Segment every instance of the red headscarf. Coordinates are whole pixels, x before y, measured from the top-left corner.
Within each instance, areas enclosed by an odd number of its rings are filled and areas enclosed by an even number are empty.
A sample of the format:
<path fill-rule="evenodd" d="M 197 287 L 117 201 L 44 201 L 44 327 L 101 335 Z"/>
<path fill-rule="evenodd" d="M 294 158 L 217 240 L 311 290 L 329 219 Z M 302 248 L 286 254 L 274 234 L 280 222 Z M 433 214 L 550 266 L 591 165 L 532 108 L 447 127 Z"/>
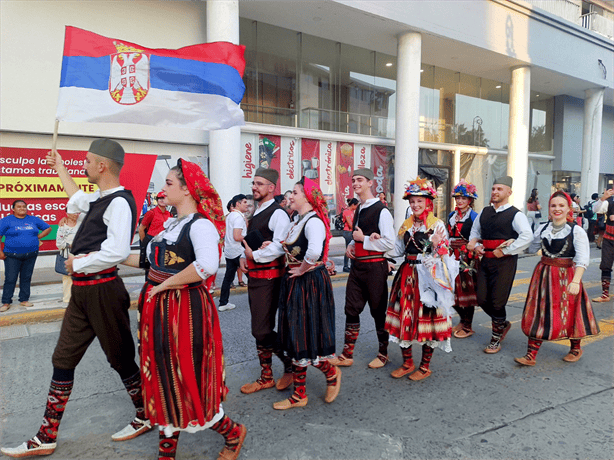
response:
<path fill-rule="evenodd" d="M 326 231 L 326 236 L 323 254 L 323 261 L 325 265 L 328 258 L 330 240 L 332 237 L 328 215 L 327 201 L 325 199 L 321 190 L 316 182 L 306 177 L 303 177 L 303 186 L 305 195 L 307 200 L 311 205 L 319 218 L 323 221 Z"/>
<path fill-rule="evenodd" d="M 560 190 L 555 192 L 551 195 L 551 196 L 548 203 L 548 208 L 550 208 L 550 204 L 553 198 L 558 197 L 564 198 L 567 202 L 570 209 L 568 214 L 565 219 L 569 222 L 574 222 L 572 206 L 572 201 L 571 197 L 565 192 Z M 549 214 L 550 210 L 548 213 Z M 549 217 L 550 219 L 550 214 Z"/>
<path fill-rule="evenodd" d="M 222 253 L 222 246 L 225 234 L 225 219 L 221 199 L 210 181 L 205 175 L 200 167 L 196 164 L 179 158 L 178 165 L 183 174 L 185 182 L 192 197 L 197 203 L 198 212 L 213 223 L 220 237 L 218 244 L 220 258 Z"/>

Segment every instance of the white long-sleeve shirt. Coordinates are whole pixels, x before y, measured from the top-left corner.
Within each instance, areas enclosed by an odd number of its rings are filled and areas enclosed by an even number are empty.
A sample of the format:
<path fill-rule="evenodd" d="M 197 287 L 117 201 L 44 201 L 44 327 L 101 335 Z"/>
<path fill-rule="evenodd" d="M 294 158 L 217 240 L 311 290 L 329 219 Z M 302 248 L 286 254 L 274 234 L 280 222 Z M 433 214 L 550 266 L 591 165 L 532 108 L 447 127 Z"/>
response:
<path fill-rule="evenodd" d="M 386 252 L 394 248 L 395 240 L 394 222 L 390 211 L 386 208 L 381 211 L 379 218 L 378 225 L 380 232 L 381 239 L 372 239 L 368 236 L 365 235 L 363 245 L 365 250 L 381 252 Z M 378 202 L 379 198 L 373 198 L 367 200 L 359 205 L 358 210 L 358 220 L 359 216 L 360 210 L 365 209 Z M 360 228 L 360 220 L 355 224 Z M 356 241 L 351 241 L 349 245 L 354 245 Z"/>
<path fill-rule="evenodd" d="M 508 255 L 514 255 L 522 253 L 531 243 L 533 239 L 533 234 L 531 227 L 525 214 L 517 211 L 512 222 L 512 226 L 515 232 L 518 233 L 518 238 L 509 246 L 502 249 L 503 254 Z M 480 219 L 483 211 L 480 211 L 473 224 L 470 235 L 470 240 L 475 239 L 482 239 L 481 234 L 481 230 Z M 501 212 L 513 206 L 508 203 L 496 209 L 496 213 Z"/>
<path fill-rule="evenodd" d="M 132 223 L 132 212 L 126 199 L 122 197 L 116 197 L 111 202 L 103 214 L 103 220 L 107 228 L 107 238 L 102 242 L 100 250 L 73 261 L 73 271 L 77 273 L 89 274 L 98 272 L 113 267 L 124 261 L 130 254 L 130 246 L 133 232 Z M 67 213 L 74 213 L 80 212 L 87 213 L 91 203 L 125 188 L 121 186 L 101 192 L 100 189 L 91 194 L 87 194 L 81 190 L 77 191 L 70 199 L 67 205 Z"/>
<path fill-rule="evenodd" d="M 284 254 L 281 242 L 285 237 L 289 222 L 288 214 L 282 209 L 277 209 L 272 215 L 269 220 L 268 227 L 273 233 L 273 238 L 272 243 L 267 246 L 263 249 L 253 251 L 253 257 L 255 262 L 260 263 L 266 263 L 271 262 Z M 254 216 L 262 212 L 273 204 L 274 200 L 272 199 L 264 203 L 261 203 L 255 211 Z"/>

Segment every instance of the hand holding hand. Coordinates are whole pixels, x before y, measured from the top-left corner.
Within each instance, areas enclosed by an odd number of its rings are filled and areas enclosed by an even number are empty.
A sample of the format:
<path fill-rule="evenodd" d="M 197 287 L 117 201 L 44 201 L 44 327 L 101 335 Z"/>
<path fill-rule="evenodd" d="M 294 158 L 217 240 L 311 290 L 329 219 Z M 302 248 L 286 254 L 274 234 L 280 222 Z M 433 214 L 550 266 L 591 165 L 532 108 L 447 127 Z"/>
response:
<path fill-rule="evenodd" d="M 364 242 L 365 236 L 362 230 L 361 230 L 357 225 L 356 230 L 353 231 L 353 239 L 358 242 Z"/>
<path fill-rule="evenodd" d="M 302 276 L 304 273 L 304 271 L 302 271 L 302 264 L 299 266 L 293 267 L 287 271 L 291 274 L 290 275 L 289 278 L 293 278 L 295 277 Z"/>
<path fill-rule="evenodd" d="M 381 238 L 381 235 L 378 233 L 373 233 L 369 236 L 370 240 L 377 240 Z"/>
<path fill-rule="evenodd" d="M 246 258 L 240 258 L 240 269 L 245 273 L 249 272 L 248 271 L 247 262 Z"/>

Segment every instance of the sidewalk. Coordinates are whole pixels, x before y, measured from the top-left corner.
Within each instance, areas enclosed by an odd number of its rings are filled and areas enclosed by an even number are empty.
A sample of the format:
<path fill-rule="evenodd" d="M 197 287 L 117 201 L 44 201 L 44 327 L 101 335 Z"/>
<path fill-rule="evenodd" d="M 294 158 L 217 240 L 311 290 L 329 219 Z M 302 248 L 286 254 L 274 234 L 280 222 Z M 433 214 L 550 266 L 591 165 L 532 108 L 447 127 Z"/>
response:
<path fill-rule="evenodd" d="M 53 268 L 36 268 L 32 278 L 30 302 L 35 305 L 28 308 L 20 305 L 17 301 L 18 286 L 15 291 L 13 303 L 9 311 L 0 314 L 0 327 L 21 324 L 58 321 L 63 318 L 66 305 L 62 301 L 62 276 L 56 273 Z M 138 297 L 144 283 L 144 270 L 120 265 L 119 272 L 130 295 L 131 301 L 131 308 L 136 308 Z M 347 273 L 342 272 L 345 244 L 343 238 L 332 238 L 328 257 L 335 262 L 338 273 L 333 279 L 347 278 Z M 225 273 L 225 260 L 222 256 L 222 263 L 216 277 L 214 297 L 219 297 L 220 289 Z M 247 292 L 247 287 L 237 287 L 231 290 L 231 295 L 243 294 Z"/>

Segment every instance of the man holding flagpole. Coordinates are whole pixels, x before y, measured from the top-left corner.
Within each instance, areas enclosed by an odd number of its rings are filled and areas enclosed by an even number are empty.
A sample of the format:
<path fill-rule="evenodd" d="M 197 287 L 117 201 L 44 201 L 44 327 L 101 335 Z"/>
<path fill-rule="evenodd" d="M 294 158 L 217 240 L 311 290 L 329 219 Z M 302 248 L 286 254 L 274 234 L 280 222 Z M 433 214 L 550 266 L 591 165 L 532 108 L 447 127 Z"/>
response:
<path fill-rule="evenodd" d="M 130 307 L 130 297 L 117 271 L 117 265 L 128 257 L 137 217 L 136 205 L 132 193 L 120 185 L 119 176 L 124 160 L 124 151 L 120 144 L 110 139 L 99 139 L 92 142 L 85 159 L 84 170 L 89 182 L 98 186 L 99 190 L 89 195 L 83 192 L 68 173 L 59 154 L 51 151 L 47 157 L 47 164 L 56 170 L 69 199 L 67 209 L 71 213 L 81 212 L 87 213 L 79 230 L 75 236 L 70 255 L 65 265 L 73 280 L 72 295 L 64 316 L 58 341 L 52 357 L 53 373 L 42 425 L 36 435 L 18 447 L 0 449 L 3 454 L 12 457 L 48 455 L 54 452 L 60 423 L 74 384 L 75 369 L 93 340 L 97 338 L 111 366 L 120 376 L 136 409 L 135 419 L 122 430 L 112 436 L 114 442 L 131 439 L 150 430 L 152 426 L 145 417 L 139 367 L 135 361 L 135 347 L 131 332 L 128 311 Z"/>

